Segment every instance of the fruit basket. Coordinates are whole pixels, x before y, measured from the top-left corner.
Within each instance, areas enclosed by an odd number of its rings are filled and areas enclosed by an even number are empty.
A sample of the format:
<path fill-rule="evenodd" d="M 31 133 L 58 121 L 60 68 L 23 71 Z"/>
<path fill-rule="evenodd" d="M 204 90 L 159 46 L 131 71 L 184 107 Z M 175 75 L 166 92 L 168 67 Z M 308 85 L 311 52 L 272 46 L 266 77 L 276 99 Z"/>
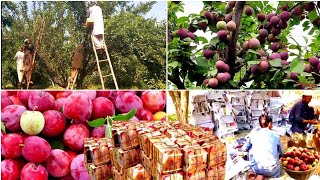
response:
<path fill-rule="evenodd" d="M 282 158 L 280 158 L 280 163 L 282 167 L 290 177 L 291 177 L 298 180 L 305 180 L 312 176 L 316 171 L 319 166 L 319 161 L 320 157 L 318 152 L 314 150 L 312 150 L 305 148 L 291 147 L 286 151 Z"/>
<path fill-rule="evenodd" d="M 290 170 L 282 166 L 282 167 L 291 178 L 298 180 L 306 180 L 310 178 L 315 172 L 319 165 L 317 163 L 317 165 L 313 167 L 313 168 L 306 171 L 298 171 Z"/>
<path fill-rule="evenodd" d="M 317 129 L 314 135 L 313 136 L 313 140 L 315 147 L 319 153 L 320 149 L 320 126 L 319 125 L 315 126 L 317 127 Z"/>

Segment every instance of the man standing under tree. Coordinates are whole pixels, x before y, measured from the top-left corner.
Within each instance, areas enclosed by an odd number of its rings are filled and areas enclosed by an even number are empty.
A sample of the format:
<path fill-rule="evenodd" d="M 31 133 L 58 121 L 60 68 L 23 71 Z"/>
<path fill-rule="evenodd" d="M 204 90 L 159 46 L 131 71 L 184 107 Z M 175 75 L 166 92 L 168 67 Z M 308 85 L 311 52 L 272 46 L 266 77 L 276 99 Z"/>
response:
<path fill-rule="evenodd" d="M 16 59 L 17 68 L 17 72 L 19 84 L 19 87 L 22 83 L 23 77 L 24 71 L 23 73 L 24 69 L 24 49 L 22 46 L 19 51 L 18 51 L 14 57 L 14 59 Z"/>
<path fill-rule="evenodd" d="M 289 121 L 291 124 L 292 125 L 291 130 L 294 133 L 304 133 L 305 127 L 306 129 L 307 124 L 316 124 L 318 123 L 316 119 L 315 121 L 314 109 L 313 108 L 309 106 L 310 101 L 311 103 L 312 95 L 310 94 L 306 95 L 304 95 L 302 96 L 302 100 L 298 102 L 294 105 L 290 111 L 289 117 Z"/>
<path fill-rule="evenodd" d="M 104 48 L 104 25 L 102 11 L 100 7 L 98 6 L 96 1 L 94 1 L 90 3 L 92 3 L 92 7 L 90 7 L 88 13 L 87 17 L 94 20 L 94 23 L 92 33 L 92 37 L 95 45 L 97 49 L 101 49 Z"/>
<path fill-rule="evenodd" d="M 25 39 L 24 44 L 25 42 L 24 53 L 24 73 L 26 76 L 27 84 L 29 81 L 32 85 L 31 79 L 31 77 L 33 70 L 33 63 L 34 47 L 32 43 L 31 39 Z"/>

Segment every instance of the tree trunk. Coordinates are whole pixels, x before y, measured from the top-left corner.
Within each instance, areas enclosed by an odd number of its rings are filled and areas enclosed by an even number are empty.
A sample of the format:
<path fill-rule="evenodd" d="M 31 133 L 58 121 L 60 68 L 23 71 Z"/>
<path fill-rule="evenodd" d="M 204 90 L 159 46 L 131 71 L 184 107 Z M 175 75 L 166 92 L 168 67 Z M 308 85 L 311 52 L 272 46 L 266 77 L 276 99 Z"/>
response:
<path fill-rule="evenodd" d="M 234 13 L 235 11 L 235 13 L 233 17 L 233 20 L 236 24 L 236 30 L 232 32 L 232 35 L 231 40 L 226 48 L 226 62 L 229 66 L 230 70 L 230 74 L 232 78 L 235 74 L 235 62 L 237 57 L 236 54 L 236 44 L 238 40 L 240 28 L 241 24 L 240 25 L 241 18 L 243 11 L 244 7 L 246 3 L 245 1 L 237 1 L 235 7 Z"/>
<path fill-rule="evenodd" d="M 79 74 L 76 82 L 77 88 L 78 89 L 83 89 L 83 83 L 84 79 L 87 75 L 88 73 L 87 68 L 89 65 L 90 58 L 90 54 L 92 47 L 90 44 L 91 42 L 91 31 L 87 29 L 84 31 L 86 31 L 83 36 L 84 38 L 84 60 L 83 60 L 81 69 L 79 70 Z"/>
<path fill-rule="evenodd" d="M 189 91 L 169 91 L 169 93 L 172 99 L 175 106 L 177 117 L 179 122 L 183 124 L 187 124 L 188 122 L 188 113 L 189 95 Z"/>
<path fill-rule="evenodd" d="M 181 106 L 183 107 L 181 107 L 183 119 L 181 121 L 184 125 L 184 123 L 188 123 L 188 112 L 189 96 L 189 91 L 181 91 Z"/>

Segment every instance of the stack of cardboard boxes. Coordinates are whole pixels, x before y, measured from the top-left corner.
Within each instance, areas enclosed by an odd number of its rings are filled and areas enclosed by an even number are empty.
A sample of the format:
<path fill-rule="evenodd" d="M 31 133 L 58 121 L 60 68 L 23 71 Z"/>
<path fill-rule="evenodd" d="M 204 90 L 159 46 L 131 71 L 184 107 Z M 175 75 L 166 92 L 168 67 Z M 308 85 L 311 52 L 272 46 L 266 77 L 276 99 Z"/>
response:
<path fill-rule="evenodd" d="M 225 171 L 224 167 L 226 162 L 226 147 L 213 133 L 191 125 L 183 125 L 178 123 L 138 122 L 130 122 L 126 123 L 113 124 L 113 135 L 112 139 L 105 139 L 109 151 L 105 150 L 104 152 L 109 154 L 112 164 L 111 165 L 109 160 L 103 171 L 99 171 L 103 173 L 108 172 L 105 176 L 96 176 L 95 180 L 102 179 L 107 176 L 111 177 L 115 180 L 147 180 L 151 179 L 162 180 L 223 180 Z M 87 157 L 87 167 L 91 173 L 90 164 L 96 161 Z M 88 139 L 85 147 L 89 147 L 88 143 L 100 140 Z M 101 156 L 92 156 L 92 159 Z M 86 153 L 91 152 L 86 148 Z"/>

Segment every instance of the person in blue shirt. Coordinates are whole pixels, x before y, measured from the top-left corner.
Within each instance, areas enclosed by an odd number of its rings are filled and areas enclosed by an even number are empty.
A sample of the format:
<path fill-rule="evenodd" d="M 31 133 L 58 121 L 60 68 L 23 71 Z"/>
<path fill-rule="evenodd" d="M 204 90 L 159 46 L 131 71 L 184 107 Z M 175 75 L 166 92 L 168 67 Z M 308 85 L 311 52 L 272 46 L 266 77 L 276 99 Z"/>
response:
<path fill-rule="evenodd" d="M 248 154 L 251 169 L 255 174 L 260 175 L 264 177 L 273 178 L 279 177 L 281 173 L 281 169 L 279 161 L 280 156 L 283 154 L 283 150 L 281 144 L 280 136 L 276 134 L 276 133 L 272 131 L 272 119 L 267 115 L 265 114 L 260 116 L 259 123 L 261 128 L 255 130 L 250 133 L 247 142 L 243 145 L 242 150 L 249 151 L 249 156 Z"/>
<path fill-rule="evenodd" d="M 305 127 L 306 129 L 307 124 L 315 124 L 319 123 L 315 120 L 314 110 L 313 108 L 309 106 L 309 104 L 312 98 L 312 95 L 303 95 L 301 101 L 297 102 L 292 108 L 290 111 L 289 116 L 289 121 L 291 124 L 292 125 L 291 130 L 294 133 L 304 133 Z"/>

